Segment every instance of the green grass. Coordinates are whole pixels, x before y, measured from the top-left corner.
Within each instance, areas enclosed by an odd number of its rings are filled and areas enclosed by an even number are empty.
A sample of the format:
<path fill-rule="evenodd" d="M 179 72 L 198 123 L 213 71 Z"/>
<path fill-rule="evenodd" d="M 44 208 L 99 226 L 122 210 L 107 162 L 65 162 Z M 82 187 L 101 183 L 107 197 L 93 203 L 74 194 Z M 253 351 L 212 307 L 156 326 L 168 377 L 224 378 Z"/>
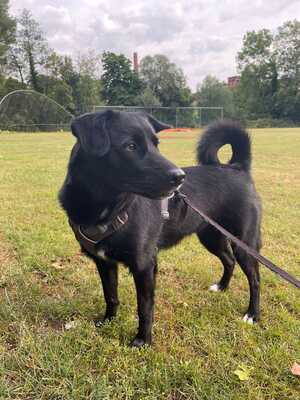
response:
<path fill-rule="evenodd" d="M 0 399 L 148 399 L 165 399 L 169 400 L 200 399 L 226 400 L 233 399 L 273 400 L 300 399 L 300 379 L 291 375 L 290 368 L 294 361 L 300 362 L 300 299 L 299 292 L 262 267 L 262 322 L 252 327 L 244 324 L 241 319 L 248 303 L 248 289 L 245 277 L 237 266 L 229 291 L 221 294 L 209 293 L 206 288 L 220 277 L 221 269 L 219 262 L 202 248 L 194 237 L 190 237 L 173 249 L 160 253 L 153 347 L 140 350 L 128 348 L 128 344 L 136 329 L 136 301 L 132 278 L 125 268 L 120 269 L 120 293 L 121 305 L 118 317 L 111 323 L 98 330 L 93 326 L 93 318 L 104 312 L 104 302 L 96 270 L 91 262 L 78 254 L 78 246 L 57 201 L 57 192 L 63 181 L 70 150 L 74 140 L 69 133 L 43 133 L 39 134 L 0 134 Z M 263 253 L 290 272 L 300 277 L 300 129 L 266 129 L 253 131 L 253 174 L 263 201 Z M 196 133 L 162 134 L 161 151 L 180 166 L 193 165 Z M 249 379 L 241 382 L 234 372 L 241 366 L 249 369 Z M 65 322 L 75 321 L 75 328 L 68 330 L 64 328 Z"/>

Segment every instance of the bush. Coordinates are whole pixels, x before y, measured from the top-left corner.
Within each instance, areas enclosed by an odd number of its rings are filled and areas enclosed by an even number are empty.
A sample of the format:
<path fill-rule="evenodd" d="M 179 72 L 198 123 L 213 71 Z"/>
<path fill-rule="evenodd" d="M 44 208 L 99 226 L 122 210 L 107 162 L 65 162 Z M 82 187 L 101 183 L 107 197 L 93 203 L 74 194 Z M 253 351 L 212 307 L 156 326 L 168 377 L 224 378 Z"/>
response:
<path fill-rule="evenodd" d="M 254 120 L 246 120 L 245 123 L 248 128 L 270 128 L 275 127 L 273 128 L 293 127 L 297 126 L 294 121 L 283 119 L 262 118 Z"/>

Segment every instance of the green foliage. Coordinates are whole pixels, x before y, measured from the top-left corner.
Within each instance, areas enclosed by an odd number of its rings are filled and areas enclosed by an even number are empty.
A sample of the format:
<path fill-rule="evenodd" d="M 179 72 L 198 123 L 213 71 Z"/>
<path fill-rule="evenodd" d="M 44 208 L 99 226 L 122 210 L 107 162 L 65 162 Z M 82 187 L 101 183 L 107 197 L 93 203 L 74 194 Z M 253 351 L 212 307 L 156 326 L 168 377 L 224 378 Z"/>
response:
<path fill-rule="evenodd" d="M 90 75 L 79 75 L 79 77 L 75 90 L 77 94 L 76 98 L 77 98 L 76 112 L 83 113 L 81 112 L 86 112 L 91 110 L 91 106 L 96 105 L 100 105 L 104 103 L 101 93 L 102 93 L 102 87 L 101 80 L 92 78 Z"/>
<path fill-rule="evenodd" d="M 284 128 L 296 126 L 294 122 L 290 120 L 281 119 L 263 118 L 257 118 L 259 119 L 251 120 L 246 120 L 245 123 L 248 128 L 270 128 L 274 127 L 275 128 Z"/>
<path fill-rule="evenodd" d="M 255 67 L 260 70 L 264 69 L 267 70 L 273 56 L 272 47 L 273 41 L 273 37 L 271 32 L 265 28 L 261 30 L 255 33 L 255 31 L 247 32 L 243 39 L 243 46 L 240 52 L 238 52 L 237 58 L 239 70 L 243 70 L 245 67 L 250 65 L 254 70 Z M 267 71 L 263 71 L 265 75 Z"/>
<path fill-rule="evenodd" d="M 40 26 L 34 19 L 31 12 L 24 8 L 18 20 L 17 33 L 16 42 L 12 49 L 11 66 L 15 71 L 22 72 L 23 80 L 25 75 L 27 83 L 29 83 L 34 90 L 39 91 L 41 90 L 38 81 L 38 68 L 46 63 L 46 61 L 48 54 L 48 46 Z"/>
<path fill-rule="evenodd" d="M 246 34 L 243 40 L 243 46 L 237 57 L 238 66 L 241 73 L 241 81 L 235 93 L 235 102 L 240 114 L 244 118 L 263 118 L 288 119 L 296 122 L 300 122 L 300 97 L 299 93 L 300 81 L 300 22 L 296 20 L 292 21 L 288 21 L 278 28 L 277 33 L 272 34 L 269 30 L 263 29 L 257 32 L 253 31 Z"/>
<path fill-rule="evenodd" d="M 155 96 L 155 95 L 149 86 L 147 86 L 139 96 L 138 95 L 136 100 L 137 104 L 146 107 L 157 106 L 161 106 L 161 104 L 157 96 Z"/>
<path fill-rule="evenodd" d="M 282 73 L 286 77 L 290 79 L 296 87 L 300 82 L 300 22 L 296 20 L 292 21 L 288 21 L 278 28 L 278 32 L 275 38 L 275 45 L 278 65 Z"/>
<path fill-rule="evenodd" d="M 41 73 L 38 77 L 38 83 L 44 94 L 54 100 L 61 105 L 71 112 L 74 111 L 74 107 L 72 95 L 72 89 L 67 83 L 60 79 L 56 79 L 50 76 L 46 75 L 41 75 Z"/>
<path fill-rule="evenodd" d="M 104 52 L 102 56 L 103 73 L 101 79 L 102 86 L 101 91 L 103 97 L 107 105 L 136 105 L 137 96 L 141 94 L 143 86 L 142 82 L 139 77 L 131 68 L 131 61 L 121 54 L 120 55 L 110 52 Z"/>
<path fill-rule="evenodd" d="M 0 99 L 6 95 L 7 94 L 15 90 L 24 89 L 26 89 L 26 85 L 21 83 L 20 81 L 11 77 L 7 78 L 7 79 L 3 77 L 0 76 Z"/>
<path fill-rule="evenodd" d="M 237 56 L 238 66 L 241 72 L 241 77 L 240 84 L 236 90 L 236 94 L 241 105 L 239 110 L 245 118 L 259 118 L 272 115 L 273 107 L 273 98 L 278 88 L 278 68 L 274 51 L 273 36 L 271 32 L 265 28 L 257 32 L 253 31 L 248 33 L 244 36 L 242 49 Z"/>
<path fill-rule="evenodd" d="M 149 87 L 154 95 L 158 98 L 162 106 L 172 107 L 189 106 L 191 103 L 191 94 L 190 90 L 187 86 L 186 80 L 182 71 L 164 55 L 155 55 L 153 56 L 147 56 L 142 59 L 140 65 L 140 75 L 147 87 Z"/>
<path fill-rule="evenodd" d="M 235 116 L 235 107 L 233 99 L 233 91 L 215 77 L 210 75 L 208 75 L 203 81 L 201 85 L 198 85 L 197 90 L 194 97 L 196 102 L 197 106 L 206 107 L 224 107 L 224 117 L 231 117 Z"/>
<path fill-rule="evenodd" d="M 15 41 L 15 34 L 16 22 L 14 18 L 9 15 L 8 8 L 9 0 L 1 0 L 0 3 L 0 66 L 3 67 L 6 63 L 6 54 L 10 45 Z"/>

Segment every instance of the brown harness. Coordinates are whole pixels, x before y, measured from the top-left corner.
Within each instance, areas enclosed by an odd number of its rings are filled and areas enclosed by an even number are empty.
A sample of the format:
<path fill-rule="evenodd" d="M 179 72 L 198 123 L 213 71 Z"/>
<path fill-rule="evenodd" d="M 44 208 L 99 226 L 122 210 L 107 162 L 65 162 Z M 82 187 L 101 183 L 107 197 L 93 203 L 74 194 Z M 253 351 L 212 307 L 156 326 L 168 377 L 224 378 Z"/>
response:
<path fill-rule="evenodd" d="M 101 224 L 90 226 L 79 225 L 75 223 L 69 219 L 69 223 L 72 229 L 77 240 L 83 248 L 85 250 L 92 255 L 99 258 L 99 251 L 100 243 L 106 238 L 115 232 L 119 230 L 125 225 L 128 220 L 128 215 L 125 210 L 118 215 L 111 221 L 106 224 Z"/>

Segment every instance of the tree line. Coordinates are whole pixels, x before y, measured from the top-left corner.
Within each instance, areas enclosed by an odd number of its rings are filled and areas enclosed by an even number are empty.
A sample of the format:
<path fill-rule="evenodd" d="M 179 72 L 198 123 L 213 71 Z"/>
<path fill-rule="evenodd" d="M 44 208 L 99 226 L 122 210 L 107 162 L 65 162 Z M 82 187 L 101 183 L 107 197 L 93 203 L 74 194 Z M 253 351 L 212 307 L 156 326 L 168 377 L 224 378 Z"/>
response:
<path fill-rule="evenodd" d="M 224 107 L 224 116 L 247 120 L 283 121 L 292 124 L 300 122 L 300 22 L 296 20 L 286 22 L 274 32 L 267 29 L 248 32 L 244 36 L 240 50 L 236 57 L 237 67 L 241 82 L 233 88 L 210 74 L 198 85 L 194 93 L 189 89 L 183 70 L 164 55 L 145 56 L 139 64 L 139 73 L 133 71 L 131 61 L 124 55 L 107 51 L 100 55 L 92 51 L 73 56 L 57 54 L 49 45 L 39 24 L 33 17 L 29 10 L 24 9 L 16 19 L 9 14 L 9 0 L 2 0 L 0 6 L 0 98 L 16 89 L 32 89 L 48 96 L 60 104 L 73 114 L 79 114 L 90 110 L 92 105 L 158 106 L 176 107 L 199 106 L 206 107 L 217 106 Z"/>

